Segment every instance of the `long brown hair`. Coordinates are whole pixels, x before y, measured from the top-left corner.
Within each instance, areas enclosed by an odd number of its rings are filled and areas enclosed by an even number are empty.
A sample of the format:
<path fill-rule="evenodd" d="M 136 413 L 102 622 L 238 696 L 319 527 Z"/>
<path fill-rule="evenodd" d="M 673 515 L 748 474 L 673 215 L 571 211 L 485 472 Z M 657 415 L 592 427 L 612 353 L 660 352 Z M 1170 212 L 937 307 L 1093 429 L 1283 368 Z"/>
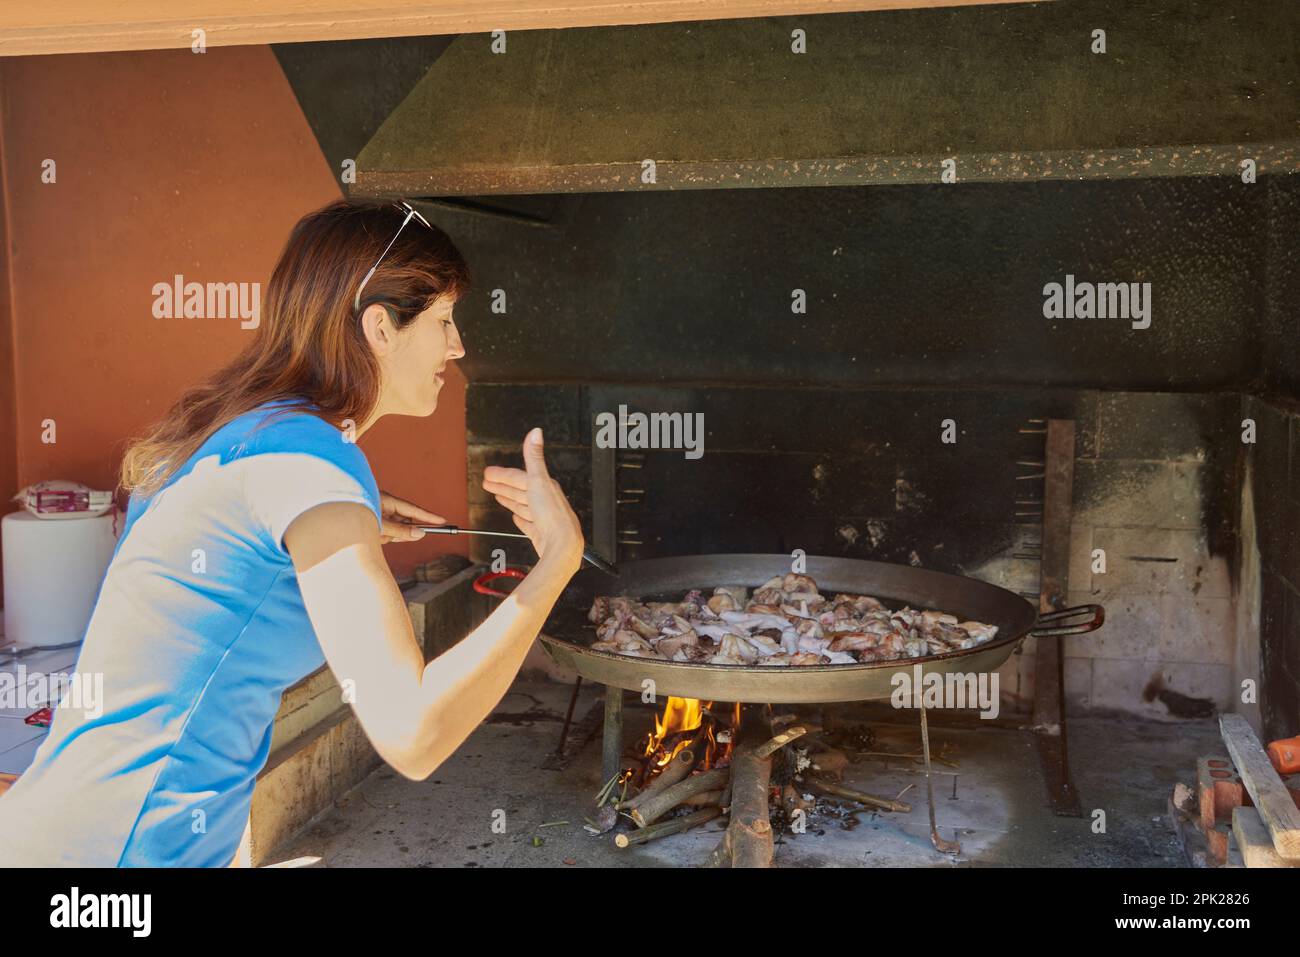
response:
<path fill-rule="evenodd" d="M 441 297 L 460 298 L 470 286 L 470 276 L 465 260 L 447 235 L 412 218 L 366 284 L 359 310 L 354 310 L 354 297 L 364 277 L 393 238 L 406 214 L 397 204 L 338 201 L 303 217 L 293 228 L 271 276 L 253 340 L 229 364 L 183 395 L 162 420 L 129 446 L 119 474 L 122 489 L 148 495 L 156 491 L 223 425 L 270 400 L 287 400 L 339 426 L 348 419 L 360 424 L 368 418 L 380 396 L 380 369 L 364 337 L 359 315 L 371 303 L 384 302 L 399 329 L 406 326 Z"/>

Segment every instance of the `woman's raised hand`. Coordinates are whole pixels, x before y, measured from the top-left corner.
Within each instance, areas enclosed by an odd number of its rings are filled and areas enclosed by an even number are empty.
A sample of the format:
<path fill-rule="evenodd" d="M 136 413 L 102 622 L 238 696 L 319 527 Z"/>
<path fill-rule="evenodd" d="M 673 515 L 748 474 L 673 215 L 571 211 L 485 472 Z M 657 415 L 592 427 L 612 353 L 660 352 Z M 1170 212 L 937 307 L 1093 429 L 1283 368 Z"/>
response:
<path fill-rule="evenodd" d="M 527 535 L 540 557 L 551 556 L 551 560 L 571 564 L 574 572 L 581 566 L 584 541 L 580 524 L 558 483 L 549 475 L 544 458 L 542 429 L 535 428 L 528 433 L 523 443 L 524 470 L 489 465 L 484 471 L 483 488 L 494 496 L 496 501 L 511 511 L 515 525 Z"/>

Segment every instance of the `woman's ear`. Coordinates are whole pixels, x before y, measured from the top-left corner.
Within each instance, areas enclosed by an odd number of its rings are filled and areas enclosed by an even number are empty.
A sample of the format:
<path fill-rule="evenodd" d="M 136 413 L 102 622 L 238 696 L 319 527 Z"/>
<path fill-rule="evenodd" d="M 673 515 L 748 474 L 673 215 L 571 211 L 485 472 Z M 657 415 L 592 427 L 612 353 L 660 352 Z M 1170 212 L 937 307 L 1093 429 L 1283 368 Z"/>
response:
<path fill-rule="evenodd" d="M 376 355 L 385 355 L 390 351 L 395 340 L 396 330 L 391 316 L 386 307 L 379 303 L 373 303 L 366 308 L 361 317 L 362 331 L 369 346 Z"/>

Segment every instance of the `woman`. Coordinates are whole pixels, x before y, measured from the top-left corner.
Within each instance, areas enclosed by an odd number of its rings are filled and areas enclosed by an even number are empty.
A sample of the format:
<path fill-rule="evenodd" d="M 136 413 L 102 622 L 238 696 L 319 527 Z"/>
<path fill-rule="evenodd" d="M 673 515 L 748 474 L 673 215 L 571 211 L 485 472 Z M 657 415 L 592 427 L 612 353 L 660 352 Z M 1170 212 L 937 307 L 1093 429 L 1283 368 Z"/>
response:
<path fill-rule="evenodd" d="M 482 486 L 509 510 L 540 556 L 529 574 L 478 629 L 427 666 L 380 545 L 423 537 L 410 523 L 441 524 L 443 518 L 380 492 L 356 440 L 384 415 L 428 416 L 434 411 L 446 364 L 465 355 L 451 312 L 469 282 L 464 261 L 449 239 L 406 205 L 336 202 L 297 223 L 271 277 L 256 339 L 230 365 L 190 392 L 124 458 L 121 484 L 132 493 L 124 528 L 93 611 L 77 665 L 79 674 L 103 674 L 103 703 L 92 711 L 60 708 L 30 768 L 0 800 L 0 863 L 12 865 L 228 865 L 236 854 L 283 690 L 327 661 L 378 754 L 411 780 L 423 780 L 458 747 L 503 696 L 556 599 L 580 565 L 583 540 L 578 520 L 544 463 L 541 430 L 530 431 L 523 444 L 524 470 L 488 467 Z"/>

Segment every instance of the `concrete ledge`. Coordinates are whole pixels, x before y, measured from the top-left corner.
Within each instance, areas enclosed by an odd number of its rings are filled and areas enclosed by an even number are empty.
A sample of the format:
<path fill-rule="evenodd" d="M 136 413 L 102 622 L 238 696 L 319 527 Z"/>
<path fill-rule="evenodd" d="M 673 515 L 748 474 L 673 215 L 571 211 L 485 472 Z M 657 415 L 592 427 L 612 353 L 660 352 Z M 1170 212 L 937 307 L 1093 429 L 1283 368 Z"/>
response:
<path fill-rule="evenodd" d="M 328 665 L 324 665 L 316 671 L 287 689 L 283 694 L 281 704 L 273 725 L 271 751 L 273 756 L 294 741 L 310 734 L 313 729 L 330 719 L 343 703 L 340 687 Z"/>
<path fill-rule="evenodd" d="M 328 720 L 272 757 L 258 779 L 250 815 L 247 856 L 249 865 L 256 867 L 272 862 L 277 849 L 325 812 L 382 763 L 349 706 L 342 706 Z"/>
<path fill-rule="evenodd" d="M 271 755 L 258 780 L 251 804 L 249 828 L 239 862 L 254 867 L 272 862 L 275 851 L 383 763 L 363 731 L 350 706 L 343 702 L 338 683 L 327 665 L 285 690 L 273 729 Z M 431 571 L 442 580 L 418 582 L 403 591 L 416 635 L 427 661 L 453 647 L 485 619 L 497 601 L 473 591 L 472 584 L 484 568 L 474 565 L 458 570 L 448 562 Z"/>
<path fill-rule="evenodd" d="M 439 581 L 417 583 L 404 592 L 417 639 L 423 648 L 426 661 L 436 657 L 451 648 L 477 627 L 493 610 L 497 600 L 473 591 L 473 581 L 486 570 L 480 565 L 471 565 Z"/>

